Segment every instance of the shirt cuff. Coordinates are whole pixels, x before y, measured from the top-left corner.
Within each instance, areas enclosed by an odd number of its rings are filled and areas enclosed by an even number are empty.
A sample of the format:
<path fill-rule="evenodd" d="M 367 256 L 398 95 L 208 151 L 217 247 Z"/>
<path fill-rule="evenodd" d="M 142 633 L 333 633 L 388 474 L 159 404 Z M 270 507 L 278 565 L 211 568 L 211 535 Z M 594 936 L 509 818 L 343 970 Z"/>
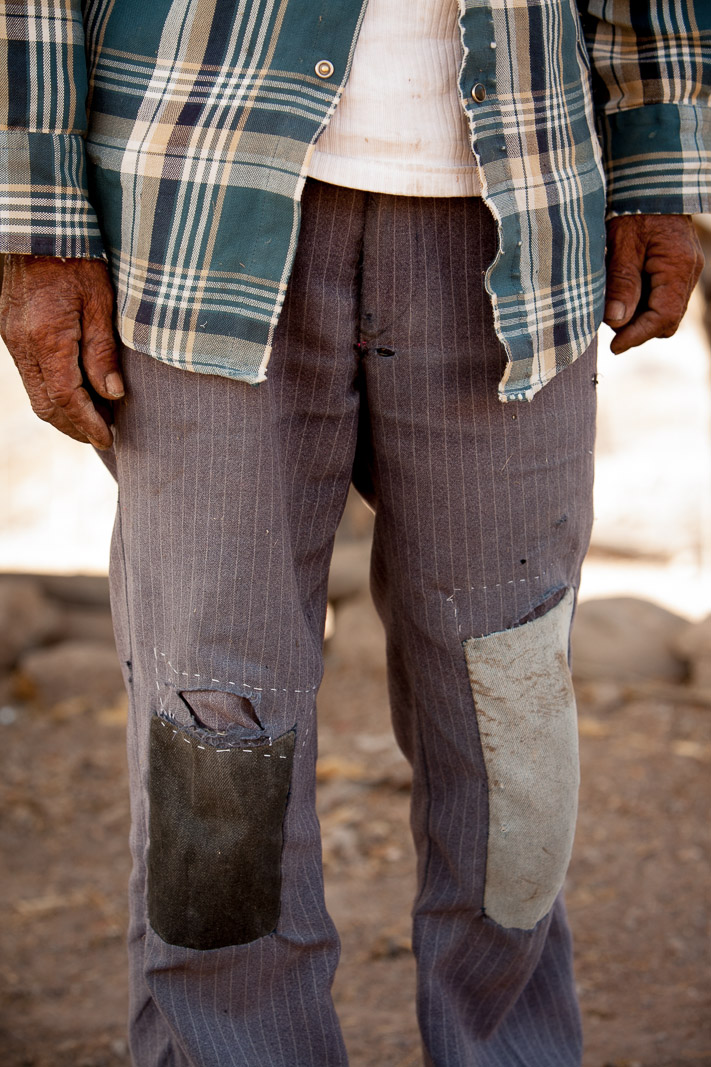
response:
<path fill-rule="evenodd" d="M 96 215 L 88 199 L 84 139 L 80 134 L 59 134 L 11 129 L 0 131 L 0 253 L 36 254 L 69 258 L 105 258 L 102 238 Z"/>
<path fill-rule="evenodd" d="M 672 104 L 652 104 L 601 115 L 600 133 L 607 180 L 607 216 L 635 213 L 662 214 L 689 214 L 711 211 L 711 109 Z"/>

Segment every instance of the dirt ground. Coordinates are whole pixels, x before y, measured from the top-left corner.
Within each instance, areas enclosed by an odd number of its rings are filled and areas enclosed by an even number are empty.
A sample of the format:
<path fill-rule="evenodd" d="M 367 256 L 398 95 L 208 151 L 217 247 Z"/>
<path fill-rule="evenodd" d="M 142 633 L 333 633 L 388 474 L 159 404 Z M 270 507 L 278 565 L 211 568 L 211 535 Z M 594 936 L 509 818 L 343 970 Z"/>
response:
<path fill-rule="evenodd" d="M 577 972 L 586 1031 L 585 1067 L 711 1067 L 710 961 L 708 934 L 708 810 L 711 751 L 711 699 L 681 683 L 623 684 L 599 680 L 579 686 L 582 768 L 581 815 L 566 892 L 577 949 Z M 78 693 L 54 705 L 18 676 L 0 694 L 0 833 L 4 921 L 0 927 L 0 1062 L 6 1067 L 118 1067 L 129 1063 L 124 1034 L 126 991 L 124 945 L 128 815 L 124 750 L 125 700 L 94 692 Z M 413 888 L 413 857 L 408 834 L 409 774 L 389 730 L 382 633 L 366 593 L 357 592 L 337 607 L 335 631 L 327 646 L 327 674 L 320 696 L 320 802 L 329 906 L 343 937 L 343 960 L 334 990 L 353 1067 L 410 1067 L 421 1063 L 413 1006 L 414 965 L 409 942 L 409 911 Z M 103 602 L 79 612 L 84 633 L 105 634 L 108 623 Z"/>

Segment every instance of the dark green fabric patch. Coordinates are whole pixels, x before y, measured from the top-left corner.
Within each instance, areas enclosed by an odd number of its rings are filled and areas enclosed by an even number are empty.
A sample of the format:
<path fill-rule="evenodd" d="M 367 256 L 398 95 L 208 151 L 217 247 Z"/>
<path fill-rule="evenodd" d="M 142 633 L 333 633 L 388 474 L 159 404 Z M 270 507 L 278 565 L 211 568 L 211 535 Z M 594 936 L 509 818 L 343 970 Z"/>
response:
<path fill-rule="evenodd" d="M 280 913 L 282 830 L 292 771 L 295 735 L 293 730 L 269 744 L 249 747 L 206 744 L 201 737 L 155 715 L 150 726 L 150 840 L 148 860 L 148 911 L 150 924 L 158 935 L 169 944 L 203 950 L 248 943 L 273 932 Z"/>

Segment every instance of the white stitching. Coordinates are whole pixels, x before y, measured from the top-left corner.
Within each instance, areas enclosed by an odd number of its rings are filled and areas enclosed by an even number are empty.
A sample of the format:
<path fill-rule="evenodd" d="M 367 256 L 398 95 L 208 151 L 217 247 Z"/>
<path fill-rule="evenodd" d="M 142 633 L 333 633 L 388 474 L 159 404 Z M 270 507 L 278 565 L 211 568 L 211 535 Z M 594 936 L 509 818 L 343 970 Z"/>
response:
<path fill-rule="evenodd" d="M 165 706 L 161 694 L 161 689 L 158 671 L 158 655 L 164 658 L 167 664 L 176 675 L 180 674 L 167 659 L 166 654 L 154 648 L 154 654 L 156 677 L 156 683 L 161 712 L 165 713 Z M 234 746 L 226 749 L 215 749 L 216 753 L 236 752 L 240 751 L 244 753 L 254 754 L 255 749 L 239 749 Z M 315 686 L 305 690 L 293 690 L 297 693 L 310 693 L 319 687 Z M 243 682 L 244 687 L 252 690 L 262 692 L 261 688 L 253 687 Z M 195 745 L 200 750 L 205 751 L 213 746 Z M 168 727 L 169 723 L 159 717 L 159 721 L 164 728 Z M 190 745 L 194 743 L 189 738 L 183 737 L 184 741 Z M 223 684 L 219 679 L 211 678 L 212 683 Z M 272 753 L 260 753 L 266 758 L 271 758 Z M 174 736 L 178 734 L 178 729 L 173 728 L 172 732 Z M 273 740 L 270 736 L 268 744 L 272 748 Z M 236 682 L 228 682 L 227 685 L 236 686 Z M 287 756 L 279 755 L 279 759 L 287 759 Z M 182 672 L 182 676 L 188 677 L 188 672 Z M 195 672 L 194 677 L 198 678 L 202 676 Z M 288 688 L 283 690 L 283 692 L 289 692 Z M 272 689 L 273 692 L 278 692 L 278 689 Z"/>
<path fill-rule="evenodd" d="M 548 572 L 544 569 L 540 574 L 527 578 L 521 578 L 517 580 L 520 582 L 528 582 L 541 580 L 542 576 Z M 505 583 L 497 583 L 493 586 L 482 585 L 481 589 L 485 591 L 491 588 L 501 588 L 503 584 L 514 584 L 514 580 L 511 580 Z M 478 587 L 476 586 L 471 586 L 470 591 L 476 591 Z"/>
<path fill-rule="evenodd" d="M 255 749 L 238 749 L 235 745 L 228 748 L 218 749 L 213 749 L 216 753 L 221 754 L 231 752 L 241 752 L 249 754 L 255 754 Z M 206 751 L 213 747 L 197 744 L 195 746 L 198 750 Z M 161 718 L 157 718 L 162 727 L 166 728 L 170 725 Z M 195 743 L 183 735 L 182 740 L 191 746 Z M 265 758 L 272 758 L 272 753 L 259 753 Z M 178 734 L 179 730 L 174 728 L 172 732 L 174 736 Z M 289 758 L 283 755 L 279 755 L 280 760 Z M 270 737 L 270 748 L 273 740 Z"/>
<path fill-rule="evenodd" d="M 154 648 L 154 655 L 156 663 L 156 684 L 160 695 L 160 688 L 157 661 L 159 655 L 164 659 L 167 665 L 176 676 L 180 676 L 189 677 L 188 672 L 179 672 L 167 658 L 167 654 Z M 241 687 L 256 692 L 261 692 L 265 691 L 263 687 L 256 687 L 244 682 L 239 683 L 232 681 L 223 682 L 219 679 L 215 678 L 210 678 L 211 683 L 236 687 Z M 286 688 L 270 687 L 267 691 L 274 692 L 293 693 L 302 695 L 314 692 L 319 688 L 315 685 L 305 689 L 290 689 Z M 203 676 L 199 672 L 194 672 L 193 677 L 199 679 Z M 163 711 L 163 706 L 161 702 L 161 708 Z"/>

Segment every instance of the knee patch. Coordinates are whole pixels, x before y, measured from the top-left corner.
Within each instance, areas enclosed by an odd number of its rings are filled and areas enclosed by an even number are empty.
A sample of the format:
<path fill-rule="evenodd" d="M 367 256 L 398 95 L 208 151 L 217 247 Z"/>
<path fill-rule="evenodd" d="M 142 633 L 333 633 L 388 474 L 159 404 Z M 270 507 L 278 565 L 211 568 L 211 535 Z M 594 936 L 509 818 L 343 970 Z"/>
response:
<path fill-rule="evenodd" d="M 562 886 L 571 854 L 577 810 L 579 774 L 576 708 L 567 655 L 573 604 L 573 593 L 569 590 L 560 602 L 546 614 L 512 630 L 466 641 L 464 647 L 488 779 L 489 823 L 484 908 L 490 918 L 505 928 L 532 929 L 548 912 Z"/>
<path fill-rule="evenodd" d="M 178 723 L 155 714 L 150 725 L 149 789 L 148 918 L 153 929 L 166 943 L 201 950 L 249 943 L 275 930 L 280 908 L 283 822 L 290 785 L 294 750 L 294 730 L 273 741 L 266 734 L 251 740 L 199 729 L 183 728 Z"/>

